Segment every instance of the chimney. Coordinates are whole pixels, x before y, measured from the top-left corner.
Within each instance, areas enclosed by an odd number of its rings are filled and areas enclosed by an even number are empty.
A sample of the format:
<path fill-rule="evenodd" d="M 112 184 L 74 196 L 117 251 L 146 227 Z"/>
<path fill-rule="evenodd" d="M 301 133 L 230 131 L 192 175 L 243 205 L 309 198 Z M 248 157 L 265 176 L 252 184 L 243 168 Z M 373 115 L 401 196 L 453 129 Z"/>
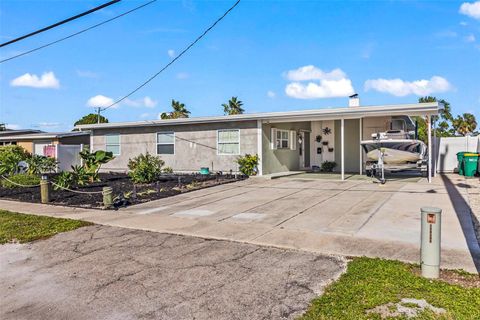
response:
<path fill-rule="evenodd" d="M 360 105 L 360 100 L 358 96 L 358 94 L 354 94 L 350 96 L 349 97 L 349 107 L 359 107 Z"/>

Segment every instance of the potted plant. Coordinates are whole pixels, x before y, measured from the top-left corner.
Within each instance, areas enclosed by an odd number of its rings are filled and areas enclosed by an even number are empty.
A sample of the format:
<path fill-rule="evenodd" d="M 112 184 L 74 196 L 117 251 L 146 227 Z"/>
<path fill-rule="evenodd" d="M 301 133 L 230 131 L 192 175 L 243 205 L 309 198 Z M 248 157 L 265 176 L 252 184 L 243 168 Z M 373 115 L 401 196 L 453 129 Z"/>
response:
<path fill-rule="evenodd" d="M 330 152 L 333 152 L 334 150 L 334 148 L 328 148 L 329 153 Z"/>
<path fill-rule="evenodd" d="M 328 141 L 324 141 L 321 143 L 325 146 L 328 146 Z"/>

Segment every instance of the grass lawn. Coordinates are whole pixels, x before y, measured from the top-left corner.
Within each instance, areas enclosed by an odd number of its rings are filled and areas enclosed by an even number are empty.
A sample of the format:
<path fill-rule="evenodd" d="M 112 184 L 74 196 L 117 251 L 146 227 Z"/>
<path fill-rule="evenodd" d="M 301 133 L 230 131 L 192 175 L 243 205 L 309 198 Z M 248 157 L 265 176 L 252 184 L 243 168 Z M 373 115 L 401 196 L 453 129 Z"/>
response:
<path fill-rule="evenodd" d="M 338 280 L 327 287 L 323 295 L 313 300 L 309 309 L 300 319 L 304 320 L 323 319 L 382 319 L 381 315 L 377 312 L 378 308 L 373 311 L 367 311 L 383 305 L 387 311 L 383 315 L 383 319 L 407 319 L 404 314 L 393 314 L 398 308 L 397 302 L 402 307 L 418 308 L 418 305 L 407 302 L 399 302 L 403 298 L 423 299 L 434 307 L 442 308 L 446 311 L 442 313 L 434 313 L 431 309 L 419 310 L 415 319 L 480 319 L 480 276 L 461 272 L 442 272 L 442 276 L 447 282 L 440 280 L 429 280 L 418 276 L 418 266 L 411 265 L 395 261 L 367 258 L 355 258 L 349 263 L 347 271 Z"/>
<path fill-rule="evenodd" d="M 50 237 L 58 233 L 73 230 L 85 226 L 93 224 L 91 223 L 82 221 L 67 219 L 56 218 L 16 213 L 3 210 L 0 210 L 0 244 L 12 242 L 18 242 L 22 243 Z"/>

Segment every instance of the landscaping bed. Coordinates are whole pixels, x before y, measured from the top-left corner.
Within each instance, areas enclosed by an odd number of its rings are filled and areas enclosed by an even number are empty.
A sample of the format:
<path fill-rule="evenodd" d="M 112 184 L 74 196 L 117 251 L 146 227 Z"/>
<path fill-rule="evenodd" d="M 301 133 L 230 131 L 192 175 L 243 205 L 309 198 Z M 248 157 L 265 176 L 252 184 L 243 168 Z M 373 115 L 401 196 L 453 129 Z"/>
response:
<path fill-rule="evenodd" d="M 156 182 L 147 184 L 134 184 L 128 175 L 121 173 L 99 173 L 100 181 L 82 187 L 72 188 L 74 191 L 85 192 L 100 192 L 104 186 L 112 187 L 113 191 L 114 200 L 125 199 L 122 204 L 131 205 L 159 199 L 191 191 L 227 183 L 243 180 L 244 176 L 227 175 L 173 174 L 166 174 L 158 178 Z M 102 204 L 103 197 L 101 193 L 95 193 L 91 194 L 74 192 L 66 190 L 52 190 L 51 195 L 51 204 L 57 205 L 88 208 L 102 208 Z M 22 187 L 10 188 L 0 187 L 0 199 L 14 200 L 25 202 L 40 203 L 40 187 L 35 187 L 28 188 Z M 50 174 L 48 179 L 55 180 L 55 174 Z"/>

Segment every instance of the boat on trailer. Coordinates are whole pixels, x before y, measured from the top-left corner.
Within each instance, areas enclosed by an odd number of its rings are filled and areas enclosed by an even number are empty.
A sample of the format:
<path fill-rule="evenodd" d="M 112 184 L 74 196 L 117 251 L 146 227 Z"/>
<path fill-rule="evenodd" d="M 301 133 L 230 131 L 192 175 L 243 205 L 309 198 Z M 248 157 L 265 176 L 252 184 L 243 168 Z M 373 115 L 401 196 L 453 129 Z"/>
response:
<path fill-rule="evenodd" d="M 427 174 L 428 152 L 426 144 L 422 141 L 414 138 L 416 137 L 415 131 L 405 131 L 408 127 L 407 122 L 401 119 L 400 123 L 403 129 L 394 129 L 372 134 L 372 139 L 361 141 L 361 145 L 365 152 L 366 156 L 366 172 L 368 176 L 375 176 L 379 175 L 381 169 L 381 183 L 385 182 L 383 171 L 395 172 L 406 171 L 415 171 L 419 172 L 424 176 Z"/>

